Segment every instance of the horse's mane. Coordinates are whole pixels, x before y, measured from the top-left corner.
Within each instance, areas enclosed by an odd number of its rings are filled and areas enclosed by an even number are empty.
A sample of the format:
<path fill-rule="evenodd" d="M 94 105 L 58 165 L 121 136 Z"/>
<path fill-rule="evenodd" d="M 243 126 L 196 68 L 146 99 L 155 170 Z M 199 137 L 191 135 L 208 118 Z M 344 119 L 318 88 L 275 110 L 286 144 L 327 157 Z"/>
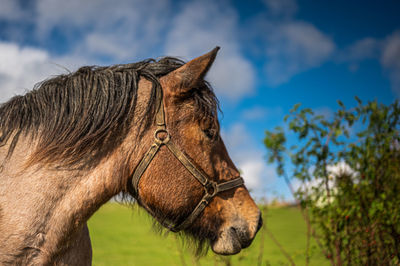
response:
<path fill-rule="evenodd" d="M 154 116 L 155 108 L 155 91 L 160 86 L 159 77 L 165 75 L 183 65 L 183 61 L 170 57 L 166 57 L 157 61 L 152 59 L 130 64 L 101 67 L 94 66 L 81 68 L 76 72 L 51 78 L 36 85 L 33 90 L 22 96 L 16 96 L 0 106 L 0 145 L 4 145 L 12 138 L 7 157 L 11 156 L 21 134 L 36 139 L 37 144 L 33 158 L 35 162 L 43 161 L 50 162 L 61 160 L 64 165 L 72 165 L 81 162 L 83 158 L 94 159 L 104 155 L 104 149 L 113 150 L 126 136 L 130 127 L 136 106 L 138 85 L 140 78 L 144 77 L 152 82 L 152 88 L 150 100 L 146 108 L 147 115 L 141 125 L 143 129 L 148 127 Z M 212 90 L 208 83 L 204 81 L 204 88 L 195 94 L 196 105 L 209 115 L 214 115 L 218 103 Z"/>
<path fill-rule="evenodd" d="M 11 156 L 13 152 L 21 134 L 37 140 L 37 144 L 33 158 L 34 162 L 42 161 L 47 162 L 62 161 L 64 165 L 73 165 L 81 162 L 85 158 L 93 162 L 105 155 L 104 151 L 111 151 L 117 147 L 127 135 L 133 119 L 137 98 L 138 83 L 142 76 L 152 82 L 151 96 L 146 108 L 147 116 L 143 117 L 141 124 L 142 129 L 147 128 L 154 118 L 156 89 L 160 87 L 159 78 L 182 66 L 184 62 L 176 58 L 165 57 L 157 61 L 150 59 L 135 63 L 102 67 L 92 66 L 83 67 L 73 73 L 58 76 L 35 85 L 34 89 L 23 96 L 16 96 L 0 106 L 0 146 L 5 144 L 12 138 L 7 157 Z M 189 97 L 194 97 L 196 113 L 206 117 L 215 117 L 218 109 L 218 102 L 209 84 L 205 82 Z"/>

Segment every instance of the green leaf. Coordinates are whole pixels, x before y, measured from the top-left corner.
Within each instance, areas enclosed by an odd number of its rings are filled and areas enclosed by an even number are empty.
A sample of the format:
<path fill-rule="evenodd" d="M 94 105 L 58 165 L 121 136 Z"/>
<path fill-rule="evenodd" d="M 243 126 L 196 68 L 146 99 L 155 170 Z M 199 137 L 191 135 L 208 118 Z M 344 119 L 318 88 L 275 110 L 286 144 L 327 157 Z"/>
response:
<path fill-rule="evenodd" d="M 297 105 L 296 103 L 290 111 L 292 113 L 296 112 L 301 105 L 301 103 L 297 103 Z"/>

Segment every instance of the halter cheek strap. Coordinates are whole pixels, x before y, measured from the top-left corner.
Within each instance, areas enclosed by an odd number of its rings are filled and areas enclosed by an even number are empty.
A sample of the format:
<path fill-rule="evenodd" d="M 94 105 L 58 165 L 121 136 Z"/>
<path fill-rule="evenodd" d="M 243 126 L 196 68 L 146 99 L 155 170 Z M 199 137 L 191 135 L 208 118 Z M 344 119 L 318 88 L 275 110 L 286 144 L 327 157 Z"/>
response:
<path fill-rule="evenodd" d="M 156 123 L 157 127 L 154 133 L 154 141 L 136 168 L 132 176 L 132 183 L 135 195 L 138 199 L 139 195 L 138 187 L 140 179 L 155 156 L 161 147 L 165 145 L 168 149 L 204 188 L 205 192 L 202 198 L 190 214 L 186 217 L 184 221 L 179 224 L 174 224 L 167 221 L 158 221 L 165 227 L 174 232 L 177 232 L 186 228 L 191 225 L 194 221 L 202 212 L 209 203 L 218 193 L 238 187 L 244 184 L 244 178 L 240 177 L 219 184 L 213 181 L 206 175 L 199 170 L 177 146 L 171 141 L 171 137 L 166 127 L 161 88 L 158 88 L 156 98 L 158 104 L 156 116 Z M 148 207 L 142 204 L 155 218 L 154 212 Z"/>

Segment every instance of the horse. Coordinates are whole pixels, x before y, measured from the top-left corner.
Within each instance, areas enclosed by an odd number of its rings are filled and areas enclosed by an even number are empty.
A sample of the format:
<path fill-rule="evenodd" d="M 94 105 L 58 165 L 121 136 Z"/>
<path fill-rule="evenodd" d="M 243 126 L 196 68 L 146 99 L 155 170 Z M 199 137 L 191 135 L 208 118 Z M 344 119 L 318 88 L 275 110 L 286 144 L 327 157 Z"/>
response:
<path fill-rule="evenodd" d="M 186 63 L 176 58 L 166 57 L 156 60 L 150 59 L 135 63 L 103 67 L 95 66 L 82 67 L 75 72 L 54 77 L 41 82 L 23 96 L 16 96 L 0 106 L 0 265 L 91 265 L 92 251 L 87 221 L 101 206 L 118 194 L 134 200 L 168 230 L 178 232 L 211 248 L 215 253 L 225 255 L 235 254 L 250 245 L 262 223 L 260 211 L 248 192 L 238 170 L 230 158 L 221 138 L 218 118 L 219 104 L 211 86 L 204 78 L 216 57 L 219 47 Z"/>

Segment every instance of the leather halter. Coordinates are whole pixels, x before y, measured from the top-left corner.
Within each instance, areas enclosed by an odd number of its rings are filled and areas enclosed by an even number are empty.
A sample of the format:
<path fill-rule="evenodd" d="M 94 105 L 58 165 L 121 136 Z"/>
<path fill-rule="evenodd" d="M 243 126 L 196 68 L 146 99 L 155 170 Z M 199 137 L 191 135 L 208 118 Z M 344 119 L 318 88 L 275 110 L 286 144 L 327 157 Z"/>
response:
<path fill-rule="evenodd" d="M 154 142 L 144 156 L 133 173 L 132 180 L 133 189 L 137 199 L 140 201 L 138 190 L 139 182 L 143 174 L 155 156 L 162 146 L 166 146 L 169 150 L 180 162 L 200 183 L 204 188 L 205 192 L 202 198 L 190 215 L 188 215 L 184 221 L 179 224 L 174 224 L 171 222 L 163 220 L 158 222 L 173 232 L 177 232 L 186 228 L 198 217 L 217 193 L 229 190 L 240 186 L 244 184 L 244 178 L 240 177 L 219 184 L 211 180 L 208 176 L 198 169 L 176 145 L 172 142 L 171 137 L 166 127 L 164 111 L 162 89 L 158 86 L 156 93 L 156 99 L 158 103 L 156 117 L 156 129 L 154 133 Z M 152 210 L 143 203 L 141 204 L 157 219 Z M 166 135 L 163 137 L 159 136 L 161 135 Z"/>

